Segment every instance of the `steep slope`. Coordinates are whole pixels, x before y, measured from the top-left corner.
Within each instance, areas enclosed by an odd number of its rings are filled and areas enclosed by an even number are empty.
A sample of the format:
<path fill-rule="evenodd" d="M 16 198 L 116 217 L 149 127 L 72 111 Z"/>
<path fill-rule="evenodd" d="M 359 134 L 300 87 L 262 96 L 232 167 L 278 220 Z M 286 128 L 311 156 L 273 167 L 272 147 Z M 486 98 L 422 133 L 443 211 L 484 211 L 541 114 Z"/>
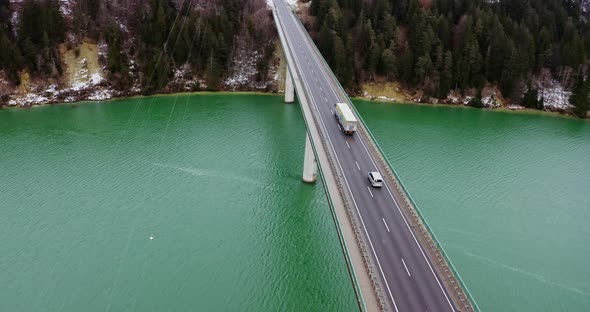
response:
<path fill-rule="evenodd" d="M 272 91 L 277 89 L 276 73 L 279 60 L 275 56 L 276 36 L 271 13 L 265 0 L 217 0 L 213 1 L 193 0 L 124 0 L 108 2 L 93 0 L 0 0 L 0 43 L 12 49 L 0 52 L 0 105 L 20 106 L 87 99 L 98 100 L 118 96 L 200 90 L 255 90 Z"/>
<path fill-rule="evenodd" d="M 367 82 L 372 90 L 383 88 L 395 81 L 404 94 L 403 98 L 421 102 L 468 103 L 473 106 L 522 105 L 526 107 L 570 112 L 574 107 L 567 102 L 577 77 L 586 77 L 589 63 L 590 41 L 589 2 L 585 0 L 502 0 L 496 1 L 400 0 L 348 1 L 314 0 L 298 7 L 300 17 L 326 59 L 345 88 L 352 94 L 365 94 Z M 366 94 L 375 97 L 382 94 Z"/>

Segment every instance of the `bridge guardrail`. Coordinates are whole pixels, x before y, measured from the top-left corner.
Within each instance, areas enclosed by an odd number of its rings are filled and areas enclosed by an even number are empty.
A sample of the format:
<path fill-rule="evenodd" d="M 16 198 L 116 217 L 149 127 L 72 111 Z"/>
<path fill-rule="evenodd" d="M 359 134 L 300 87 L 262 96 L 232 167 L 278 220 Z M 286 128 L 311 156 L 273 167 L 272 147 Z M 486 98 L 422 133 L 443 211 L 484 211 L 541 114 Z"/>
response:
<path fill-rule="evenodd" d="M 312 113 L 312 118 L 317 130 L 318 134 L 321 138 L 321 143 L 326 153 L 330 166 L 330 170 L 335 177 L 337 187 L 344 204 L 349 220 L 353 227 L 354 236 L 361 252 L 365 268 L 371 280 L 372 287 L 377 295 L 378 303 L 382 311 L 387 311 L 387 305 L 383 295 L 383 291 L 380 285 L 379 276 L 374 272 L 376 271 L 369 256 L 367 247 L 354 213 L 352 210 L 352 204 L 347 192 L 346 192 L 342 183 L 344 179 L 341 172 L 336 169 L 334 159 L 331 150 L 328 145 L 324 133 L 316 116 Z M 356 280 L 356 273 L 348 252 L 345 252 Z M 334 210 L 332 195 L 328 192 L 329 196 L 330 206 Z M 339 222 L 336 222 L 339 232 L 339 236 L 343 237 L 342 229 L 340 227 Z M 310 140 L 314 150 L 316 159 L 318 159 L 317 151 L 315 151 L 315 145 L 312 139 Z M 362 295 L 359 290 L 360 299 L 365 307 Z M 275 10 L 272 11 L 276 21 L 278 21 Z M 320 162 L 317 163 L 321 173 L 322 169 Z M 333 216 L 338 220 L 335 211 L 332 211 Z M 345 249 L 347 244 L 342 240 Z M 297 67 L 294 65 L 296 72 L 299 72 Z M 308 122 L 304 115 L 304 120 L 307 124 Z M 290 49 L 284 53 L 291 53 Z M 325 187 L 327 188 L 326 182 L 323 181 Z M 306 96 L 310 92 L 306 90 Z M 358 287 L 358 281 L 356 281 L 356 287 Z M 281 26 L 279 32 L 283 31 Z M 278 25 L 282 25 L 279 21 Z M 288 42 L 286 47 L 289 47 Z"/>
<path fill-rule="evenodd" d="M 326 152 L 326 157 L 328 158 L 330 166 L 330 170 L 335 177 L 336 184 L 348 215 L 350 222 L 353 226 L 353 230 L 356 241 L 361 251 L 365 268 L 369 274 L 374 291 L 376 292 L 380 307 L 382 311 L 388 311 L 386 302 L 383 295 L 383 291 L 375 268 L 368 253 L 368 249 L 361 232 L 358 220 L 356 220 L 354 212 L 352 209 L 353 204 L 345 189 L 343 184 L 344 178 L 341 172 L 335 166 L 336 162 L 328 145 L 324 132 L 320 126 L 320 122 L 316 116 L 312 113 L 313 122 L 318 130 L 318 133 L 321 138 L 321 142 L 322 146 Z M 321 170 L 321 166 L 318 161 L 318 165 Z M 331 197 L 330 200 L 332 202 Z"/>
<path fill-rule="evenodd" d="M 463 309 L 470 310 L 481 311 L 463 280 L 440 243 L 415 202 L 399 177 L 385 154 L 375 138 L 366 125 L 360 114 L 352 102 L 325 60 L 309 36 L 305 36 L 321 60 L 326 70 L 332 77 L 335 82 L 341 94 L 348 100 L 362 124 L 361 129 L 366 138 L 371 139 L 366 142 L 372 142 L 373 151 L 376 157 L 388 170 L 398 192 L 404 200 L 404 210 L 412 216 L 416 224 L 411 226 L 415 229 L 416 225 L 422 232 L 420 241 L 426 240 L 429 246 L 427 250 L 430 255 L 435 254 L 431 259 L 436 259 L 439 270 L 439 274 L 445 274 L 446 279 L 449 281 L 462 305 Z M 458 287 L 458 286 L 467 293 L 466 297 Z M 469 306 L 465 300 L 468 300 Z M 298 18 L 295 19 L 300 22 Z"/>

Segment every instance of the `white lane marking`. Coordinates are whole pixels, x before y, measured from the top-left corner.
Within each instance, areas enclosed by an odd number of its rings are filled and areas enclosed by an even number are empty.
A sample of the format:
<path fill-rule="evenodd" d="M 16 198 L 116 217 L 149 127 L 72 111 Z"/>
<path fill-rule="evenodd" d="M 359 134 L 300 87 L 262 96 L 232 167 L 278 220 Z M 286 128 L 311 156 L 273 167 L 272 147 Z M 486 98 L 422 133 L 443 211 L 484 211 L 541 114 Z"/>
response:
<path fill-rule="evenodd" d="M 367 188 L 372 198 L 373 198 L 373 195 L 371 191 L 369 186 L 367 186 Z"/>
<path fill-rule="evenodd" d="M 357 161 L 355 161 L 357 167 L 360 172 L 360 167 Z"/>
<path fill-rule="evenodd" d="M 324 131 L 326 131 L 330 146 L 336 158 L 337 163 L 343 175 L 346 184 L 353 201 L 356 211 L 359 216 L 364 232 L 367 237 L 372 251 L 375 257 L 379 270 L 384 281 L 390 297 L 393 303 L 395 311 L 399 312 L 397 305 L 393 296 L 386 277 L 384 273 L 378 257 L 373 245 L 369 234 L 367 230 L 363 219 L 349 184 L 343 169 L 336 152 L 329 133 L 327 129 L 323 118 L 320 113 L 319 115 Z M 302 79 L 305 84 L 307 81 L 299 63 L 300 62 L 296 62 L 296 66 L 299 68 L 302 73 Z M 311 102 L 315 105 L 317 110 L 317 105 L 313 97 L 313 93 L 309 92 L 309 87 L 307 87 Z M 293 58 L 298 58 L 297 54 L 293 54 Z M 301 33 L 300 27 L 297 27 L 300 33 Z M 341 126 L 338 124 L 339 128 Z"/>
<path fill-rule="evenodd" d="M 409 231 L 420 250 L 432 273 L 448 303 L 452 311 L 456 311 L 455 310 L 442 286 L 431 265 L 422 248 L 418 242 L 414 234 L 411 230 L 407 221 L 405 217 L 401 211 L 397 202 L 393 196 L 387 184 L 388 183 L 384 183 L 388 192 L 392 198 Z M 320 69 L 327 80 L 330 81 L 326 72 L 324 64 L 320 62 L 316 54 L 317 51 L 311 48 L 313 57 L 320 65 Z M 385 282 L 394 305 L 395 310 L 398 311 L 397 306 L 389 288 L 387 281 L 384 276 Z M 296 28 L 305 41 L 306 38 L 300 26 L 296 24 Z M 375 163 L 372 157 L 368 151 L 362 140 L 360 140 L 368 155 L 371 160 L 376 167 Z M 334 88 L 330 88 L 335 96 L 338 101 L 339 98 Z M 351 194 L 353 193 L 347 183 L 347 185 Z M 305 48 L 310 48 L 307 44 Z M 365 233 L 368 235 L 365 228 Z M 379 263 L 378 258 L 377 261 Z M 357 211 L 358 213 L 358 206 Z M 321 119 L 321 113 L 320 116 Z M 361 219 L 362 222 L 362 216 Z"/>
<path fill-rule="evenodd" d="M 340 125 L 341 124 L 337 124 L 340 130 L 342 130 L 342 129 Z"/>
<path fill-rule="evenodd" d="M 414 240 L 419 248 L 432 273 L 448 303 L 452 311 L 456 311 L 455 310 L 442 286 L 439 279 L 436 275 L 427 257 L 426 257 L 422 248 L 418 242 L 414 234 L 411 230 L 407 221 L 405 217 L 401 211 L 397 202 L 393 196 L 389 188 L 385 182 L 386 187 L 396 206 Z M 324 64 L 319 61 L 312 46 L 312 55 L 318 64 L 321 64 L 320 69 L 324 75 L 324 78 L 328 77 L 324 68 Z M 395 310 L 398 311 L 397 306 L 388 285 L 388 283 L 382 271 L 381 272 L 386 284 L 389 294 L 393 302 Z M 362 144 L 374 165 L 375 163 L 363 142 L 361 139 Z M 296 26 L 299 32 L 304 39 L 306 38 L 300 26 Z M 338 101 L 339 98 L 334 88 L 330 88 L 335 96 Z M 373 248 L 373 250 L 375 256 L 379 265 L 379 261 Z M 370 242 L 370 238 L 365 228 L 365 232 Z M 357 206 L 357 212 L 360 216 L 360 213 Z M 352 195 L 352 192 L 347 184 L 347 185 Z M 309 48 L 307 44 L 305 48 Z M 362 215 L 361 220 L 362 222 Z M 321 119 L 321 113 L 320 116 Z"/>
<path fill-rule="evenodd" d="M 455 310 L 448 297 L 442 286 L 440 281 L 433 269 L 421 246 L 417 240 L 414 234 L 409 225 L 409 224 L 401 210 L 397 201 L 393 195 L 387 183 L 383 182 L 398 211 L 405 223 L 408 230 L 413 238 L 428 266 L 435 279 L 436 280 L 452 311 L 456 311 Z M 369 158 L 376 168 L 376 164 L 364 143 L 363 140 L 360 140 L 361 143 L 369 156 Z"/>
<path fill-rule="evenodd" d="M 328 82 L 331 79 L 327 77 L 332 77 L 333 76 L 327 74 L 325 70 L 324 65 L 318 58 L 316 54 L 316 50 L 312 48 L 310 48 L 311 52 L 311 54 L 316 62 L 319 64 L 320 70 L 324 75 L 324 79 L 325 77 Z M 296 27 L 303 38 L 308 42 L 310 41 L 306 40 L 306 38 L 307 38 L 300 27 L 296 25 Z M 330 88 L 332 91 L 338 102 L 340 99 L 334 89 L 335 88 Z"/>
<path fill-rule="evenodd" d="M 334 114 L 333 110 L 330 110 L 331 114 L 334 115 Z"/>
<path fill-rule="evenodd" d="M 350 146 L 348 142 L 346 140 L 345 142 L 349 149 L 350 149 Z"/>
<path fill-rule="evenodd" d="M 409 276 L 411 277 L 411 275 L 408 269 L 408 267 L 407 267 L 403 258 L 401 258 L 403 264 L 408 275 Z"/>
<path fill-rule="evenodd" d="M 320 86 L 319 88 L 321 92 L 323 92 L 323 88 Z"/>
<path fill-rule="evenodd" d="M 390 232 L 390 230 L 385 220 L 384 219 L 383 217 L 382 219 L 384 224 L 388 232 Z"/>
<path fill-rule="evenodd" d="M 324 97 L 325 102 L 327 103 L 328 101 L 327 97 Z"/>
<path fill-rule="evenodd" d="M 316 78 L 315 76 L 315 81 L 318 82 L 317 76 Z"/>

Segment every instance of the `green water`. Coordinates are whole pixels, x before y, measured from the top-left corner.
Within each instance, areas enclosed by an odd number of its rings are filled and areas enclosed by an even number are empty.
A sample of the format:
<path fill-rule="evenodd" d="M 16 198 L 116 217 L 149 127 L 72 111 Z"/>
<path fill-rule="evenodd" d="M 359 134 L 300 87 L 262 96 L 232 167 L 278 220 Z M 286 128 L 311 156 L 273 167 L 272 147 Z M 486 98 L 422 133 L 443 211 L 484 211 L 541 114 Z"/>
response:
<path fill-rule="evenodd" d="M 0 311 L 355 311 L 356 302 L 322 187 L 301 184 L 305 128 L 298 105 L 285 105 L 279 96 L 204 94 L 159 97 L 0 111 Z M 384 104 L 360 101 L 356 104 L 439 238 L 483 311 L 590 311 L 589 222 L 590 218 L 590 122 L 557 117 L 441 107 Z"/>
<path fill-rule="evenodd" d="M 474 109 L 391 104 L 357 101 L 357 107 L 451 258 L 481 309 L 485 311 L 590 311 L 590 131 L 590 122 L 560 117 L 487 111 Z"/>
<path fill-rule="evenodd" d="M 357 306 L 325 195 L 321 187 L 302 184 L 301 179 L 305 134 L 304 124 L 298 105 L 283 105 L 280 97 L 245 95 L 200 95 L 196 96 L 170 96 L 99 103 L 37 107 L 32 109 L 0 111 L 0 311 L 354 311 Z"/>

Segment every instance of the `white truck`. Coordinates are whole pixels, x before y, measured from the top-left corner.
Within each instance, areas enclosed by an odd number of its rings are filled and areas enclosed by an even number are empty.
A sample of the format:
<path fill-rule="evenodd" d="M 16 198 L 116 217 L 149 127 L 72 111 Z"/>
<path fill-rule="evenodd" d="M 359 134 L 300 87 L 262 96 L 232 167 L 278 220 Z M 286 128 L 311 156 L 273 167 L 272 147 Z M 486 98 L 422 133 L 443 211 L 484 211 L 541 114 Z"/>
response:
<path fill-rule="evenodd" d="M 358 122 L 347 103 L 335 103 L 334 106 L 334 115 L 339 123 L 341 127 L 343 132 L 348 135 L 352 135 L 357 129 Z"/>

